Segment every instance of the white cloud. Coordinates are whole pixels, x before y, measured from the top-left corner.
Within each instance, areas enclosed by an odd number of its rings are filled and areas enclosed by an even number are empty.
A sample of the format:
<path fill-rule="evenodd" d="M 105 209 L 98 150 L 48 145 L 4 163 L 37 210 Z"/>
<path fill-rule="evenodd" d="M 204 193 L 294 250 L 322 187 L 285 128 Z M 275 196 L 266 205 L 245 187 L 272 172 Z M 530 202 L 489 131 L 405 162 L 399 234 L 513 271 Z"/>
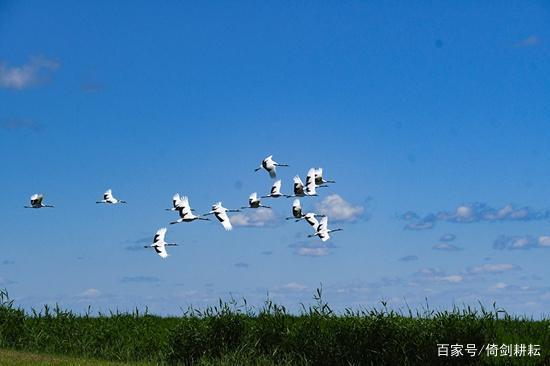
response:
<path fill-rule="evenodd" d="M 92 288 L 90 288 L 86 290 L 78 295 L 77 296 L 77 297 L 84 298 L 88 299 L 97 298 L 101 295 L 101 293 L 98 289 Z"/>
<path fill-rule="evenodd" d="M 473 217 L 473 211 L 471 207 L 465 206 L 460 206 L 456 208 L 455 216 L 457 221 L 472 221 Z"/>
<path fill-rule="evenodd" d="M 463 281 L 463 276 L 459 275 L 450 275 L 446 276 L 440 277 L 438 279 L 442 281 L 446 281 L 452 283 L 458 283 Z"/>
<path fill-rule="evenodd" d="M 413 278 L 432 281 L 441 281 L 451 283 L 458 283 L 464 281 L 464 276 L 456 274 L 452 275 L 448 275 L 442 270 L 438 268 L 422 268 L 413 274 Z"/>
<path fill-rule="evenodd" d="M 40 57 L 31 58 L 26 64 L 19 66 L 15 66 L 11 67 L 6 64 L 0 64 L 0 87 L 11 89 L 17 89 L 19 90 L 34 85 L 44 79 L 48 73 L 53 71 L 59 67 L 58 62 Z"/>
<path fill-rule="evenodd" d="M 364 206 L 354 206 L 348 202 L 343 199 L 339 194 L 333 194 L 328 196 L 316 205 L 319 212 L 321 214 L 327 215 L 331 220 L 336 221 L 354 221 L 358 219 L 363 214 L 364 210 Z"/>
<path fill-rule="evenodd" d="M 544 247 L 550 247 L 550 236 L 541 236 L 538 238 L 538 242 L 539 246 Z"/>
<path fill-rule="evenodd" d="M 302 247 L 295 251 L 297 255 L 303 256 L 318 257 L 330 255 L 329 248 L 325 247 Z"/>
<path fill-rule="evenodd" d="M 230 221 L 234 226 L 253 227 L 262 227 L 276 224 L 275 223 L 275 219 L 276 217 L 272 209 L 264 208 L 258 208 L 256 209 L 252 209 L 245 213 L 241 213 L 230 216 Z"/>
<path fill-rule="evenodd" d="M 534 248 L 550 248 L 550 236 L 544 236 L 534 237 L 529 235 L 519 236 L 510 236 L 502 235 L 497 238 L 493 244 L 493 248 L 500 250 L 526 250 Z"/>
<path fill-rule="evenodd" d="M 306 292 L 308 288 L 304 285 L 296 282 L 289 282 L 289 283 L 271 288 L 271 292 L 272 291 L 276 293 L 291 292 Z"/>
<path fill-rule="evenodd" d="M 502 290 L 507 288 L 509 286 L 506 283 L 502 282 L 498 282 L 493 286 L 488 289 L 493 290 Z"/>
<path fill-rule="evenodd" d="M 473 274 L 496 273 L 501 273 L 514 270 L 519 270 L 520 268 L 519 266 L 507 263 L 500 263 L 496 264 L 486 264 L 470 268 L 469 273 Z"/>
<path fill-rule="evenodd" d="M 437 222 L 465 223 L 484 222 L 524 221 L 534 221 L 545 220 L 550 217 L 550 210 L 546 209 L 540 210 L 529 207 L 518 207 L 508 204 L 500 208 L 495 208 L 483 203 L 475 202 L 473 203 L 463 204 L 450 211 L 442 211 L 429 213 L 423 217 L 413 211 L 409 211 L 405 214 L 400 216 L 402 220 L 409 221 L 404 229 L 413 230 L 423 230 L 433 228 Z"/>
<path fill-rule="evenodd" d="M 279 287 L 282 289 L 293 291 L 301 291 L 299 292 L 305 291 L 307 290 L 307 286 L 304 285 L 299 283 L 293 282 L 291 282 L 281 286 Z"/>

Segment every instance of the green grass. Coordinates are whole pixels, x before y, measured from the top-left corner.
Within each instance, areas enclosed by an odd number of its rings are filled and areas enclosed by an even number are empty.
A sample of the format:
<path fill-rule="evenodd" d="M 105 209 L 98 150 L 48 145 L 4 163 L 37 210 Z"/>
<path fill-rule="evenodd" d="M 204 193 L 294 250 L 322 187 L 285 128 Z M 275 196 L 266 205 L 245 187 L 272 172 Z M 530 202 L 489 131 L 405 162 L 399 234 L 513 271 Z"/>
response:
<path fill-rule="evenodd" d="M 106 366 L 119 366 L 134 365 L 132 366 L 148 365 L 148 363 L 143 362 L 137 363 L 115 362 L 103 361 L 88 359 L 51 355 L 31 353 L 29 352 L 0 349 L 0 366 L 19 366 L 34 365 L 53 366 L 51 365 L 60 366 L 73 366 L 77 365 L 84 366 L 95 366 L 99 365 Z"/>
<path fill-rule="evenodd" d="M 0 348 L 30 352 L 34 354 L 49 354 L 95 360 L 118 362 L 176 365 L 192 364 L 203 365 L 446 365 L 550 365 L 550 320 L 540 320 L 512 317 L 496 309 L 491 310 L 466 308 L 440 312 L 430 311 L 399 313 L 386 309 L 385 305 L 380 309 L 348 310 L 336 315 L 323 300 L 319 289 L 315 297 L 316 303 L 298 314 L 289 314 L 285 308 L 267 301 L 262 309 L 252 309 L 245 304 L 239 305 L 233 301 L 218 304 L 203 310 L 190 309 L 180 317 L 160 317 L 141 312 L 100 314 L 95 316 L 88 314 L 80 315 L 57 307 L 28 312 L 15 307 L 5 292 L 0 292 Z M 485 357 L 441 358 L 437 356 L 437 343 L 486 345 L 491 343 L 500 344 L 528 343 L 541 345 L 541 357 Z"/>

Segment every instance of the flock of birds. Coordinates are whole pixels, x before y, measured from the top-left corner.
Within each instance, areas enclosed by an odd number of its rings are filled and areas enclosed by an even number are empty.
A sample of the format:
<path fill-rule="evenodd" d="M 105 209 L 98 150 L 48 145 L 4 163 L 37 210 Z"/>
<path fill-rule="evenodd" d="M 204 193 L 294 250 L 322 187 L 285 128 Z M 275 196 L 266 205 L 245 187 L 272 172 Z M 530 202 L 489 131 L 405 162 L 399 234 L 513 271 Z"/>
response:
<path fill-rule="evenodd" d="M 288 195 L 281 193 L 282 180 L 278 180 L 273 183 L 270 193 L 264 196 L 259 197 L 256 191 L 249 196 L 248 205 L 237 209 L 228 209 L 223 206 L 221 201 L 213 204 L 210 212 L 203 214 L 197 215 L 191 207 L 187 196 L 181 196 L 177 192 L 172 199 L 172 207 L 165 210 L 178 212 L 180 218 L 169 224 L 175 224 L 200 220 L 211 221 L 207 216 L 213 215 L 227 231 L 232 230 L 232 225 L 228 213 L 235 212 L 240 212 L 245 209 L 272 208 L 269 206 L 263 205 L 260 198 L 275 198 L 284 197 L 288 198 L 295 197 L 292 206 L 292 216 L 285 219 L 298 221 L 305 220 L 315 231 L 307 237 L 318 236 L 323 242 L 330 239 L 330 233 L 343 230 L 342 228 L 328 229 L 328 216 L 314 213 L 303 213 L 299 197 L 317 196 L 316 188 L 325 187 L 336 181 L 323 179 L 323 168 L 310 168 L 307 174 L 305 185 L 297 174 L 294 178 L 293 195 Z M 151 245 L 144 247 L 153 249 L 160 257 L 165 258 L 169 255 L 166 250 L 166 246 L 177 246 L 177 243 L 166 243 L 165 238 L 167 230 L 164 226 L 156 232 Z M 263 169 L 268 172 L 271 178 L 276 178 L 276 167 L 286 167 L 290 165 L 277 163 L 271 155 L 264 159 L 259 167 L 255 169 L 256 172 Z M 126 204 L 127 202 L 114 197 L 111 188 L 104 193 L 102 200 L 95 203 L 99 204 Z M 43 203 L 44 196 L 40 194 L 33 194 L 30 199 L 31 205 L 24 208 L 53 208 L 53 205 L 47 205 Z"/>

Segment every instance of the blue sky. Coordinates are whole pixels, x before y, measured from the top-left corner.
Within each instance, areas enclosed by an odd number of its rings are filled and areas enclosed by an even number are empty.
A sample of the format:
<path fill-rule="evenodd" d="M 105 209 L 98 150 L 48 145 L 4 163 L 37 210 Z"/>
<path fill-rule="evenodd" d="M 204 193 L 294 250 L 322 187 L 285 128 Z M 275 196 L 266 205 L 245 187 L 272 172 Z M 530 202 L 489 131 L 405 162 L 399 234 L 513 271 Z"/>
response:
<path fill-rule="evenodd" d="M 181 306 L 212 304 L 219 298 L 244 297 L 258 305 L 268 296 L 292 308 L 309 301 L 316 287 L 322 282 L 326 300 L 337 308 L 377 305 L 384 298 L 394 307 L 429 305 L 436 307 L 494 302 L 513 313 L 539 316 L 549 307 L 550 203 L 550 133 L 548 129 L 550 90 L 550 8 L 544 1 L 446 4 L 383 2 L 215 2 L 119 3 L 0 1 L 0 120 L 2 253 L 0 259 L 0 281 L 22 307 L 56 302 L 80 311 L 90 304 L 96 309 L 142 307 L 164 314 L 178 313 Z M 176 218 L 166 210 L 175 191 L 189 196 L 193 208 L 205 213 L 219 199 L 228 207 L 243 206 L 251 192 L 267 194 L 272 182 L 266 173 L 253 173 L 261 160 L 268 154 L 292 166 L 278 172 L 288 193 L 295 173 L 304 178 L 309 167 L 324 166 L 326 177 L 338 181 L 315 197 L 301 199 L 307 211 L 327 212 L 332 226 L 344 228 L 325 245 L 307 235 L 311 229 L 304 223 L 286 222 L 292 199 L 273 200 L 273 212 L 245 212 L 234 218 L 235 229 L 228 234 L 217 223 L 199 222 L 168 226 L 168 239 L 181 243 L 166 261 L 139 246 L 147 245 L 156 230 Z M 27 210 L 22 208 L 34 192 L 42 192 L 55 209 Z M 106 208 L 95 204 L 107 187 L 129 204 Z"/>

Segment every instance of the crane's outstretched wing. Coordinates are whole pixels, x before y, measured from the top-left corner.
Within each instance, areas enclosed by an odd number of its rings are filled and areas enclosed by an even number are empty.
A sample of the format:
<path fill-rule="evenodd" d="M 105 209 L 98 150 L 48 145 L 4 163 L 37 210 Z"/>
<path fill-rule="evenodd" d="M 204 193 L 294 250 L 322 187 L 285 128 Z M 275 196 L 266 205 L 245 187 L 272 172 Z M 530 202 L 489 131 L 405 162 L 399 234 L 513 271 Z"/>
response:
<path fill-rule="evenodd" d="M 309 213 L 305 215 L 304 218 L 308 224 L 309 224 L 313 227 L 315 231 L 317 231 L 319 226 L 319 221 L 315 218 L 315 214 L 313 213 Z"/>
<path fill-rule="evenodd" d="M 163 243 L 163 245 L 155 245 L 154 248 L 155 251 L 160 257 L 165 258 L 169 255 L 168 254 L 166 250 L 166 248 Z"/>
<path fill-rule="evenodd" d="M 294 178 L 294 188 L 293 186 L 294 194 L 297 195 L 303 195 L 304 193 L 304 185 L 302 181 L 298 175 L 297 174 Z"/>
<path fill-rule="evenodd" d="M 320 220 L 319 226 L 317 228 L 317 234 L 323 242 L 328 240 L 330 237 L 328 229 L 328 218 L 329 217 L 325 216 Z"/>
<path fill-rule="evenodd" d="M 318 229 L 316 230 L 320 231 L 324 231 L 328 230 L 328 218 L 329 217 L 326 216 L 322 217 L 319 223 Z"/>
<path fill-rule="evenodd" d="M 232 230 L 232 225 L 227 214 L 225 210 L 219 210 L 219 211 L 215 213 L 215 216 L 220 222 L 226 231 L 228 231 Z"/>
<path fill-rule="evenodd" d="M 113 200 L 112 190 L 110 189 L 108 189 L 108 190 L 104 192 L 103 199 L 108 202 Z"/>
<path fill-rule="evenodd" d="M 173 207 L 177 209 L 179 206 L 181 199 L 179 193 L 175 193 L 173 196 L 172 200 L 173 204 Z"/>
<path fill-rule="evenodd" d="M 280 193 L 282 182 L 281 180 L 277 180 L 273 185 L 271 191 L 271 195 L 280 195 Z"/>
<path fill-rule="evenodd" d="M 153 245 L 161 243 L 161 242 L 164 243 L 166 233 L 167 229 L 166 228 L 162 228 L 158 230 L 157 231 L 153 239 Z"/>

